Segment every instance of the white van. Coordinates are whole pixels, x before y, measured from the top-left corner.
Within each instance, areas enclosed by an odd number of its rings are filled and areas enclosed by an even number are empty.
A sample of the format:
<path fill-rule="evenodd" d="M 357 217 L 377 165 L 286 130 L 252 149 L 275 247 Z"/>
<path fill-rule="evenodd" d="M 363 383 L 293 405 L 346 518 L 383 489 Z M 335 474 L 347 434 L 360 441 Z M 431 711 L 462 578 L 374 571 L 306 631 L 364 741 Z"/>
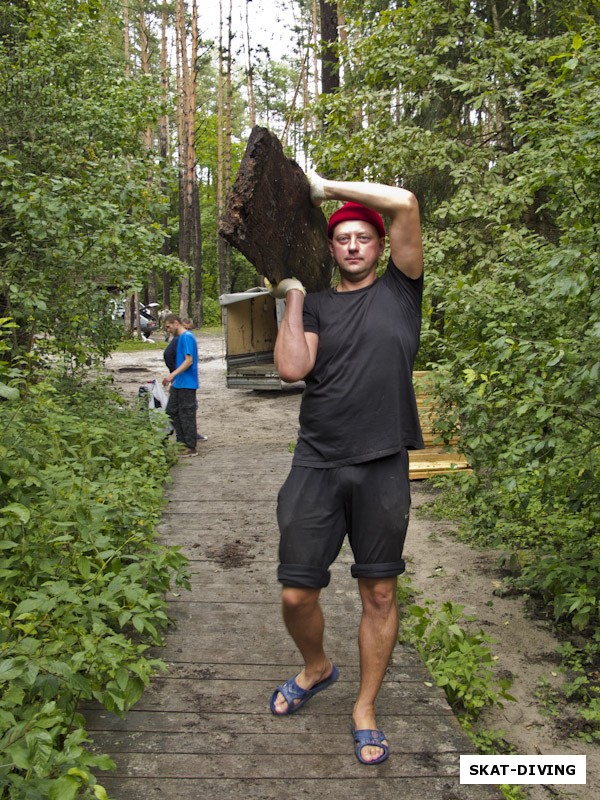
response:
<path fill-rule="evenodd" d="M 281 380 L 274 366 L 274 348 L 278 330 L 284 311 L 285 305 L 283 300 L 273 298 L 265 287 L 255 287 L 244 292 L 220 295 L 219 301 L 223 309 L 226 345 L 226 385 L 230 388 L 246 388 L 260 390 L 276 390 L 304 388 L 304 382 L 288 383 Z"/>

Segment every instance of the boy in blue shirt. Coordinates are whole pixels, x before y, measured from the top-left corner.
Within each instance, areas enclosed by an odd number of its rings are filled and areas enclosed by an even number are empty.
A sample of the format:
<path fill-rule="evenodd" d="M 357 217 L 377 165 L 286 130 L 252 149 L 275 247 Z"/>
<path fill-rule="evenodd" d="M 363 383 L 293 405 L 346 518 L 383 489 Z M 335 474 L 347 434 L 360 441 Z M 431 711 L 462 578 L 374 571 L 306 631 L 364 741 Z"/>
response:
<path fill-rule="evenodd" d="M 183 325 L 180 317 L 174 314 L 168 314 L 164 322 L 167 333 L 178 337 L 175 364 L 175 369 L 171 371 L 169 375 L 163 379 L 163 386 L 171 386 L 166 412 L 170 418 L 175 430 L 177 441 L 185 445 L 183 457 L 197 456 L 196 397 L 196 392 L 199 387 L 198 372 L 198 355 L 197 344 L 194 334 Z"/>

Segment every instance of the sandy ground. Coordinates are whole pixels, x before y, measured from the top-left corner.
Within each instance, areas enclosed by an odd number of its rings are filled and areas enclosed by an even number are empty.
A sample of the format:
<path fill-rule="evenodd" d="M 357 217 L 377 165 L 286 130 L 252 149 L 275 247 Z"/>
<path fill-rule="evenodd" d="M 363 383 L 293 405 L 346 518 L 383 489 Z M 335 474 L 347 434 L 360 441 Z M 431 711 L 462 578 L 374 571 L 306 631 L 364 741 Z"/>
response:
<path fill-rule="evenodd" d="M 484 729 L 502 732 L 519 754 L 574 754 L 587 756 L 587 786 L 554 785 L 525 787 L 530 800 L 596 800 L 600 795 L 600 758 L 598 747 L 567 736 L 562 725 L 545 711 L 544 704 L 535 698 L 541 680 L 557 686 L 563 678 L 557 672 L 558 659 L 556 649 L 559 643 L 547 625 L 530 617 L 522 600 L 514 597 L 501 597 L 494 594 L 501 581 L 496 552 L 473 550 L 452 538 L 453 524 L 428 517 L 425 509 L 435 493 L 426 481 L 412 483 L 413 509 L 405 553 L 413 585 L 422 593 L 421 600 L 428 598 L 440 604 L 448 599 L 465 607 L 465 614 L 476 617 L 475 627 L 482 629 L 497 641 L 493 648 L 499 675 L 513 677 L 511 693 L 517 700 L 486 711 L 481 720 Z M 227 389 L 225 383 L 224 340 L 219 334 L 199 333 L 201 388 L 199 392 L 198 431 L 208 436 L 208 446 L 233 446 L 237 440 L 243 443 L 245 430 L 259 426 L 265 438 L 286 447 L 296 439 L 299 392 L 259 392 Z M 114 377 L 117 387 L 126 397 L 135 397 L 140 385 L 149 380 L 162 378 L 166 374 L 160 350 L 149 350 L 135 353 L 117 353 L 106 360 L 106 368 Z M 225 415 L 235 417 L 237 425 L 221 425 Z"/>

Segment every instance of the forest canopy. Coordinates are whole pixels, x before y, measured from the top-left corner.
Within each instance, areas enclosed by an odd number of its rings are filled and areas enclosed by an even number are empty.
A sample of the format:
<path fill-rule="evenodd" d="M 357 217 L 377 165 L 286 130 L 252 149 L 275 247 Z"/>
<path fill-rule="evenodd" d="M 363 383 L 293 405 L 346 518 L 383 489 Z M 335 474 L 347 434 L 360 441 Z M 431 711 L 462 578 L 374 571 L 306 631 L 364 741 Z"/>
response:
<path fill-rule="evenodd" d="M 289 59 L 279 63 L 252 41 L 251 28 L 241 31 L 245 49 L 233 49 L 232 16 L 222 2 L 219 41 L 201 40 L 202 8 L 195 2 L 160 3 L 60 0 L 21 0 L 3 5 L 0 17 L 0 296 L 5 358 L 2 396 L 11 397 L 23 363 L 33 376 L 40 353 L 60 354 L 69 370 L 108 354 L 121 333 L 110 314 L 116 292 L 177 306 L 197 322 L 218 320 L 218 293 L 255 285 L 254 269 L 217 236 L 218 221 L 252 124 L 266 125 L 281 137 L 288 155 L 329 177 L 398 183 L 415 192 L 421 205 L 426 253 L 426 295 L 420 366 L 434 369 L 440 398 L 441 436 L 456 435 L 473 471 L 463 476 L 463 506 L 472 538 L 520 553 L 520 584 L 551 604 L 554 615 L 582 631 L 598 620 L 600 577 L 598 537 L 598 437 L 597 384 L 600 371 L 598 265 L 600 182 L 599 21 L 597 3 L 555 0 L 419 0 L 281 4 L 293 17 Z M 323 9 L 338 15 L 325 34 Z"/>

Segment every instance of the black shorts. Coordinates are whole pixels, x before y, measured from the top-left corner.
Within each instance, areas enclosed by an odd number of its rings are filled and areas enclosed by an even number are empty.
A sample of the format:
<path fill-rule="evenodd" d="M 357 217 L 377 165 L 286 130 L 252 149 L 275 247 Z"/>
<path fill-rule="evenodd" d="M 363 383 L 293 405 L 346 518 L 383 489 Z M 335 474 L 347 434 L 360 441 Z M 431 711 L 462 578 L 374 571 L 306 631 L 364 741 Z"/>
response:
<path fill-rule="evenodd" d="M 395 455 L 354 465 L 331 468 L 293 467 L 278 496 L 277 515 L 280 533 L 278 580 L 287 587 L 322 588 L 328 585 L 330 578 L 329 568 L 336 558 L 347 534 L 355 561 L 351 571 L 354 577 L 381 578 L 399 575 L 406 570 L 402 555 L 408 525 L 410 504 L 410 487 L 408 473 L 408 454 L 405 449 Z"/>

